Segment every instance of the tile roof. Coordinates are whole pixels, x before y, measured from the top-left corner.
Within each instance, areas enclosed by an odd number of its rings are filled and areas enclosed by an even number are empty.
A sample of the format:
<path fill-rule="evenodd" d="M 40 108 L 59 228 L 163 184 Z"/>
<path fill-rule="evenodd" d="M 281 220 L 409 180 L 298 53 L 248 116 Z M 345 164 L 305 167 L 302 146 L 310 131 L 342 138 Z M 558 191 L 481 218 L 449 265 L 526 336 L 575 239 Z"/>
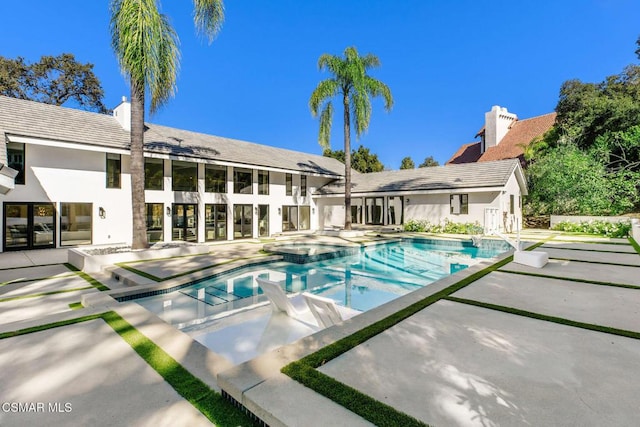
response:
<path fill-rule="evenodd" d="M 154 124 L 146 123 L 145 138 L 145 151 L 170 155 L 285 169 L 295 171 L 336 176 L 344 176 L 344 165 L 337 160 L 328 157 L 194 132 Z M 78 143 L 112 148 L 129 149 L 130 143 L 129 133 L 122 128 L 113 116 L 0 96 L 0 133 Z"/>
<path fill-rule="evenodd" d="M 554 112 L 543 115 L 527 119 L 515 121 L 498 145 L 489 148 L 482 154 L 480 154 L 480 142 L 463 145 L 447 162 L 447 164 L 456 164 L 474 162 L 482 162 L 506 159 L 513 159 L 517 158 L 523 161 L 523 156 L 524 152 L 523 145 L 526 146 L 534 139 L 541 136 L 546 132 L 554 125 L 557 114 Z M 479 135 L 485 130 L 481 130 Z"/>
<path fill-rule="evenodd" d="M 386 171 L 356 175 L 352 179 L 352 194 L 365 193 L 436 190 L 477 188 L 488 187 L 500 187 L 505 185 L 515 170 L 519 168 L 518 160 L 513 159 L 489 162 L 460 164 L 451 164 L 443 166 L 402 170 Z M 344 180 L 339 180 L 321 187 L 317 193 L 321 195 L 338 195 L 344 193 Z"/>

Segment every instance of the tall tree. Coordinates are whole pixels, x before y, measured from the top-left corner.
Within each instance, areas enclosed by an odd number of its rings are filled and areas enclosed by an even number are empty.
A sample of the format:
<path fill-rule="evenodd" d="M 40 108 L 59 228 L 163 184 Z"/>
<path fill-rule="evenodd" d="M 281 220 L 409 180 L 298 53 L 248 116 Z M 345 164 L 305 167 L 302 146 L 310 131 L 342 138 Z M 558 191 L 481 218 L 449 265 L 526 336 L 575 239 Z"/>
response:
<path fill-rule="evenodd" d="M 408 157 L 403 158 L 401 162 L 400 168 L 401 170 L 406 169 L 413 169 L 415 168 L 415 164 L 411 157 L 407 156 Z"/>
<path fill-rule="evenodd" d="M 371 153 L 369 149 L 361 145 L 360 145 L 357 150 L 352 151 L 351 160 L 351 167 L 359 172 L 364 173 L 379 172 L 384 170 L 384 165 L 380 161 L 377 155 L 373 153 Z"/>
<path fill-rule="evenodd" d="M 118 59 L 122 72 L 129 79 L 131 90 L 131 173 L 133 232 L 132 249 L 138 249 L 148 247 L 146 233 L 144 189 L 144 159 L 143 154 L 144 136 L 145 94 L 151 94 L 150 113 L 152 114 L 174 95 L 180 56 L 178 36 L 169 22 L 168 17 L 159 11 L 159 0 L 111 0 L 110 6 L 111 14 L 110 29 L 113 49 Z M 224 9 L 222 0 L 194 0 L 194 21 L 197 31 L 201 34 L 206 35 L 211 43 L 220 29 L 224 18 Z"/>
<path fill-rule="evenodd" d="M 102 100 L 104 92 L 100 82 L 93 72 L 94 65 L 90 63 L 83 64 L 77 61 L 72 53 L 64 53 L 58 56 L 42 56 L 39 62 L 29 64 L 21 57 L 13 59 L 0 56 L 0 94 L 16 98 L 30 100 L 59 106 L 69 103 L 74 103 L 82 108 L 99 112 L 107 112 Z"/>
<path fill-rule="evenodd" d="M 425 160 L 418 166 L 419 168 L 430 167 L 439 166 L 439 162 L 432 157 L 434 156 L 429 156 L 425 158 Z"/>
<path fill-rule="evenodd" d="M 333 76 L 320 82 L 311 95 L 309 104 L 313 117 L 320 116 L 319 137 L 319 142 L 322 147 L 329 148 L 333 113 L 333 105 L 331 99 L 340 95 L 343 107 L 345 168 L 345 230 L 351 230 L 351 120 L 353 114 L 356 137 L 360 137 L 368 128 L 371 116 L 371 97 L 383 96 L 384 106 L 387 111 L 391 110 L 393 103 L 391 91 L 386 84 L 368 75 L 367 70 L 381 65 L 378 57 L 372 54 L 360 56 L 355 47 L 346 47 L 343 56 L 325 54 L 321 55 L 318 61 L 318 66 L 321 71 L 326 70 Z"/>

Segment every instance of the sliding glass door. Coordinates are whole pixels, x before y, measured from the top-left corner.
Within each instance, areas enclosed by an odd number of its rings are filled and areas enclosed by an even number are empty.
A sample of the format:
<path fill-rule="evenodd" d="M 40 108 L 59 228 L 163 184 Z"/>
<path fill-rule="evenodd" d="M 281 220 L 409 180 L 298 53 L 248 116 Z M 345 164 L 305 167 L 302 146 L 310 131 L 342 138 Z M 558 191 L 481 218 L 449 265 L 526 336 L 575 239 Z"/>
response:
<path fill-rule="evenodd" d="M 173 210 L 172 236 L 173 240 L 179 240 L 193 242 L 197 242 L 197 232 L 198 228 L 197 221 L 197 204 L 173 204 Z"/>
<path fill-rule="evenodd" d="M 4 250 L 11 250 L 36 249 L 54 247 L 56 240 L 55 213 L 54 205 L 50 203 L 5 203 L 3 215 L 4 223 Z"/>

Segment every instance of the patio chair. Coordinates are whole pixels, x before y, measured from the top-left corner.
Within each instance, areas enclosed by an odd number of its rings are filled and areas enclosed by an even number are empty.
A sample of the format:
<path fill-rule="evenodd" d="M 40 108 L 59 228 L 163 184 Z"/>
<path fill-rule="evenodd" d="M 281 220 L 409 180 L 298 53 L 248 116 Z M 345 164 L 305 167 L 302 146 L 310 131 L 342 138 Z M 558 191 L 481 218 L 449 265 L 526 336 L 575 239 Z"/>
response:
<path fill-rule="evenodd" d="M 271 303 L 274 312 L 278 312 L 279 311 L 284 312 L 291 317 L 298 318 L 309 312 L 308 306 L 304 305 L 296 307 L 290 298 L 288 298 L 286 294 L 278 282 L 260 278 L 255 278 L 260 287 Z M 304 302 L 299 300 L 296 301 Z"/>
<path fill-rule="evenodd" d="M 326 328 L 334 325 L 343 321 L 343 317 L 338 309 L 334 300 L 305 292 L 302 295 L 319 326 Z"/>

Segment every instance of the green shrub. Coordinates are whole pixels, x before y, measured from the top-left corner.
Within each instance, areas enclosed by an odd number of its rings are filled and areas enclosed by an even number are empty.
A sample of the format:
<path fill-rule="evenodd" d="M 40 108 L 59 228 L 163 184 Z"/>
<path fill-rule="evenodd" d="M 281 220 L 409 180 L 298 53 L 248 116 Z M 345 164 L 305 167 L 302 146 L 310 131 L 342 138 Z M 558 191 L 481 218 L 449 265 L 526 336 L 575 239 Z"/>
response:
<path fill-rule="evenodd" d="M 593 220 L 591 221 L 583 221 L 579 223 L 564 221 L 558 223 L 551 229 L 559 231 L 575 232 L 605 236 L 606 237 L 627 237 L 629 234 L 631 229 L 631 225 L 630 221 L 612 222 L 601 220 Z"/>
<path fill-rule="evenodd" d="M 404 223 L 404 230 L 410 232 L 444 233 L 455 234 L 483 234 L 483 227 L 478 222 L 472 223 L 456 223 L 449 220 L 450 219 L 445 219 L 444 224 L 433 224 L 427 220 L 419 220 L 411 219 Z"/>

